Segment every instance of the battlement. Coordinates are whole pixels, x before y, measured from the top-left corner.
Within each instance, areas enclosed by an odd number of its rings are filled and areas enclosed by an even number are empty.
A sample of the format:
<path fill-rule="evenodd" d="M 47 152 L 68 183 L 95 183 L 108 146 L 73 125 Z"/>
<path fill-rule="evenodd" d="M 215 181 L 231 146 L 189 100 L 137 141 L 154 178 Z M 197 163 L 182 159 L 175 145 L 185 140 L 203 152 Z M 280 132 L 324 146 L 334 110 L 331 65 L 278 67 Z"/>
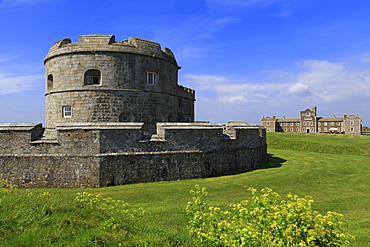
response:
<path fill-rule="evenodd" d="M 97 153 L 147 152 L 171 150 L 181 151 L 192 150 L 210 150 L 231 147 L 254 146 L 265 145 L 266 141 L 265 135 L 261 133 L 261 127 L 254 125 L 249 125 L 241 121 L 239 122 L 229 122 L 225 124 L 205 123 L 157 123 L 156 134 L 152 135 L 148 137 L 142 123 L 61 123 L 57 124 L 55 129 L 48 129 L 44 134 L 41 124 L 36 124 L 0 125 L 0 135 L 2 142 L 0 142 L 1 153 L 21 153 L 27 150 L 27 153 L 48 153 L 51 149 L 55 152 L 64 154 Z"/>
<path fill-rule="evenodd" d="M 52 45 L 44 61 L 46 79 L 45 92 L 46 127 L 36 123 L 26 124 L 0 124 L 0 178 L 24 188 L 82 188 L 106 186 L 108 182 L 113 185 L 197 178 L 215 176 L 254 168 L 266 159 L 267 149 L 265 129 L 256 125 L 251 125 L 241 121 L 230 121 L 223 125 L 206 122 L 194 122 L 194 111 L 195 91 L 178 84 L 178 73 L 179 67 L 171 50 L 167 48 L 161 49 L 160 43 L 133 37 L 117 42 L 114 35 L 95 35 L 80 35 L 77 43 L 66 37 Z"/>
<path fill-rule="evenodd" d="M 164 48 L 162 51 L 160 44 L 155 42 L 139 38 L 131 37 L 120 42 L 116 42 L 114 35 L 103 35 L 95 34 L 93 35 L 83 35 L 79 36 L 78 42 L 72 43 L 71 39 L 67 38 L 58 41 L 50 48 L 48 53 L 45 59 L 44 63 L 53 57 L 67 54 L 89 52 L 89 53 L 106 52 L 132 53 L 156 57 L 162 59 L 169 60 L 177 64 L 174 56 L 172 52 L 169 48 Z"/>
<path fill-rule="evenodd" d="M 179 90 L 180 91 L 184 91 L 182 92 L 188 93 L 194 95 L 195 94 L 195 90 L 185 87 L 181 85 L 178 86 Z"/>

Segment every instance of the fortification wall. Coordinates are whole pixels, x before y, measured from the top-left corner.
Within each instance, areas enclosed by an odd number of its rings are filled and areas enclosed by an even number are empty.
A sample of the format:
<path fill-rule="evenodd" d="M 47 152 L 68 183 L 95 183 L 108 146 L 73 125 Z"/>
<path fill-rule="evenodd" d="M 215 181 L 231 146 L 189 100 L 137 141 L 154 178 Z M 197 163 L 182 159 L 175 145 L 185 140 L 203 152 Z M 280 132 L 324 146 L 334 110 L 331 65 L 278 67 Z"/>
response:
<path fill-rule="evenodd" d="M 21 188 L 78 188 L 99 187 L 100 160 L 99 156 L 87 155 L 50 154 L 0 154 L 0 179 L 4 179 L 9 183 L 18 185 Z"/>
<path fill-rule="evenodd" d="M 10 182 L 25 188 L 48 187 L 100 187 L 108 184 L 122 184 L 144 182 L 164 181 L 205 177 L 224 174 L 230 172 L 245 170 L 256 166 L 266 159 L 266 142 L 264 128 L 242 124 L 229 123 L 225 125 L 198 123 L 157 123 L 157 135 L 148 136 L 144 135 L 143 123 L 66 123 L 57 125 L 53 135 L 56 139 L 49 139 L 41 136 L 42 132 L 37 132 L 42 125 L 36 124 L 24 124 L 20 133 L 19 126 L 7 126 L 0 130 L 1 139 L 0 168 L 0 179 L 6 179 Z M 43 138 L 34 140 L 37 134 Z"/>

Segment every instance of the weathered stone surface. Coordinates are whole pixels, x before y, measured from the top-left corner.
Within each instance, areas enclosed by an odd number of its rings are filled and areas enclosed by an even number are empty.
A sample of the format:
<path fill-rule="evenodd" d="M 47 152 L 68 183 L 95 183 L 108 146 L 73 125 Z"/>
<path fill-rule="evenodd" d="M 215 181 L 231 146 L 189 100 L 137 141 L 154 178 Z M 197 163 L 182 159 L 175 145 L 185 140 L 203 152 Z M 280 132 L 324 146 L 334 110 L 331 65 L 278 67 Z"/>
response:
<path fill-rule="evenodd" d="M 79 42 L 73 44 L 70 39 L 64 39 L 57 42 L 51 47 L 45 60 L 46 74 L 46 129 L 37 123 L 9 124 L 0 124 L 0 178 L 24 188 L 82 188 L 133 183 L 163 181 L 207 177 L 245 170 L 257 166 L 266 159 L 267 146 L 265 129 L 259 126 L 246 124 L 242 121 L 232 121 L 223 125 L 205 122 L 194 122 L 194 109 L 195 91 L 177 84 L 178 65 L 172 52 L 167 48 L 161 50 L 160 45 L 154 42 L 131 37 L 128 41 L 116 42 L 113 35 L 85 35 L 79 37 Z M 147 83 L 147 72 L 155 74 L 155 81 L 153 85 Z"/>
<path fill-rule="evenodd" d="M 179 67 L 172 53 L 168 48 L 162 52 L 159 44 L 154 42 L 136 38 L 132 38 L 124 42 L 115 42 L 114 35 L 86 35 L 80 37 L 78 43 L 73 43 L 68 39 L 63 39 L 52 46 L 45 60 L 45 65 L 47 78 L 46 89 L 46 128 L 55 128 L 55 123 L 78 122 L 119 122 L 121 113 L 129 113 L 129 121 L 146 123 L 145 129 L 155 129 L 155 123 L 168 121 L 177 122 L 194 122 L 194 108 L 195 94 L 194 90 L 178 85 L 178 71 Z M 100 70 L 99 83 L 88 85 L 84 84 L 87 70 Z M 63 117 L 63 106 L 72 107 L 72 117 Z M 147 72 L 155 73 L 155 84 L 147 84 Z"/>

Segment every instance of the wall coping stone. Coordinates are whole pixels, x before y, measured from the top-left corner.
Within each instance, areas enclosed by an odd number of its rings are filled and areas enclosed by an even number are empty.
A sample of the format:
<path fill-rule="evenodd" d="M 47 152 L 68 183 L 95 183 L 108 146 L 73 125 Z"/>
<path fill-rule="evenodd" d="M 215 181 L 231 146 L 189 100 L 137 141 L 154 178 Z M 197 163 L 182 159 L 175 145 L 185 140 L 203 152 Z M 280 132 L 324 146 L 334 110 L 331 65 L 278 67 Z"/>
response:
<path fill-rule="evenodd" d="M 0 131 L 30 131 L 39 126 L 43 127 L 41 123 L 0 123 Z"/>
<path fill-rule="evenodd" d="M 92 130 L 100 129 L 98 130 L 111 129 L 142 129 L 143 124 L 145 123 L 131 122 L 124 122 L 126 123 L 120 122 L 113 122 L 101 123 L 83 122 L 79 122 L 77 123 L 57 123 L 56 126 L 56 130 L 58 131 L 71 130 L 82 129 L 87 130 L 94 129 Z"/>

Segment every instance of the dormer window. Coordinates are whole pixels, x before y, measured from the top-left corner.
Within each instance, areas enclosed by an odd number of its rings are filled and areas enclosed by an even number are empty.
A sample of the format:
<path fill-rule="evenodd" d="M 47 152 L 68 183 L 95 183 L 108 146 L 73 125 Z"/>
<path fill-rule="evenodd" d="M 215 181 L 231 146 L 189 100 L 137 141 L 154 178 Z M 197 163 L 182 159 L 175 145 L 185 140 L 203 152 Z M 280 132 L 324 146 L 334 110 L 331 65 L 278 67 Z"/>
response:
<path fill-rule="evenodd" d="M 158 84 L 157 83 L 157 73 L 153 72 L 146 72 L 146 80 L 147 84 L 152 85 Z"/>
<path fill-rule="evenodd" d="M 87 70 L 84 75 L 84 85 L 100 85 L 101 81 L 101 72 L 99 70 L 95 69 L 89 69 L 91 70 Z"/>

